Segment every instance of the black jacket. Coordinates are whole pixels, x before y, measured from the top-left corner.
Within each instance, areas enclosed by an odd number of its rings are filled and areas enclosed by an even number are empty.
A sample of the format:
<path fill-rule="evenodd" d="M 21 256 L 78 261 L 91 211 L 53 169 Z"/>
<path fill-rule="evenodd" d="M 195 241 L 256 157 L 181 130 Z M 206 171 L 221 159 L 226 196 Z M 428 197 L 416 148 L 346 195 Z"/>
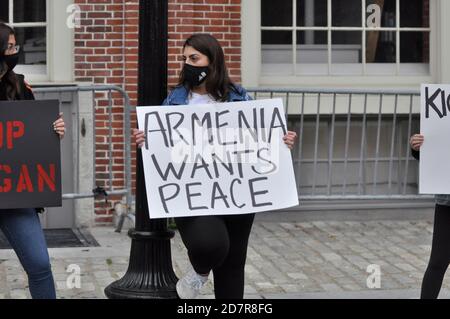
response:
<path fill-rule="evenodd" d="M 24 75 L 20 74 L 15 75 L 17 76 L 19 84 L 18 100 L 35 100 L 34 94 L 33 93 L 29 85 L 25 82 L 25 78 Z"/>
<path fill-rule="evenodd" d="M 416 151 L 413 149 L 411 149 L 412 156 L 417 160 L 420 160 L 420 151 Z"/>
<path fill-rule="evenodd" d="M 35 100 L 34 94 L 29 86 L 25 81 L 25 79 L 24 75 L 20 74 L 16 74 L 16 75 L 18 82 L 18 87 L 19 89 L 16 95 L 15 101 L 16 100 Z M 0 80 L 0 100 L 6 100 L 6 93 L 5 95 L 6 89 L 3 84 Z"/>

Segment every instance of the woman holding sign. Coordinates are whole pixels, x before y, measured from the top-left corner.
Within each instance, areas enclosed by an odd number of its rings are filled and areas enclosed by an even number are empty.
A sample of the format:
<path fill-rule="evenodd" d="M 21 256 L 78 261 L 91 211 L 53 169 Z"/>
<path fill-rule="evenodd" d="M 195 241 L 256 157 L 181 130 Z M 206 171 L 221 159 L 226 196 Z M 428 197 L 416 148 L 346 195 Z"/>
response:
<path fill-rule="evenodd" d="M 186 275 L 179 280 L 176 287 L 179 297 L 183 299 L 195 298 L 208 279 L 209 273 L 213 271 L 215 296 L 218 299 L 242 299 L 244 294 L 244 269 L 246 260 L 248 241 L 255 214 L 245 214 L 243 215 L 184 217 L 175 219 L 178 228 L 182 239 L 188 251 L 189 258 L 193 267 Z M 183 47 L 183 54 L 184 66 L 180 76 L 179 83 L 164 101 L 163 105 L 189 105 L 224 102 L 238 102 L 247 101 L 251 99 L 245 90 L 231 81 L 227 70 L 223 49 L 215 38 L 207 34 L 196 34 L 187 39 Z M 284 138 L 285 144 L 292 150 L 296 137 L 296 132 L 289 132 Z M 141 147 L 145 141 L 145 133 L 135 129 L 133 133 L 137 144 Z"/>
<path fill-rule="evenodd" d="M 450 195 L 436 195 L 436 201 L 431 256 L 423 279 L 421 293 L 421 299 L 435 299 L 438 297 L 442 284 L 444 276 L 450 262 Z M 420 157 L 420 149 L 424 142 L 424 135 L 416 134 L 411 137 L 410 142 L 413 158 L 414 156 L 418 161 Z"/>
<path fill-rule="evenodd" d="M 28 209 L 6 209 L 0 210 L 0 228 L 16 253 L 28 276 L 29 283 L 29 287 L 32 298 L 39 299 L 55 299 L 56 295 L 53 277 L 46 243 L 36 208 L 30 208 Z M 14 30 L 4 23 L 0 23 L 0 100 L 33 100 L 34 96 L 30 88 L 26 83 L 23 75 L 16 74 L 13 70 L 18 62 L 20 47 L 16 45 L 16 42 Z M 63 138 L 65 131 L 65 125 L 61 113 L 59 118 L 53 124 L 53 128 L 56 134 Z"/>

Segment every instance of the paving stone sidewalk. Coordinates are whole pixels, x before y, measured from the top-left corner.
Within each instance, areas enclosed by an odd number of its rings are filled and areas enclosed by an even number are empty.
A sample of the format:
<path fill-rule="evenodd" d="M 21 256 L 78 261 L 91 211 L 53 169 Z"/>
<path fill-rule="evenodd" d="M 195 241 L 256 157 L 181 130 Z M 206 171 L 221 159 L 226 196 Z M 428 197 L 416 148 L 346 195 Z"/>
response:
<path fill-rule="evenodd" d="M 247 260 L 245 298 L 418 298 L 422 277 L 429 257 L 432 231 L 432 220 L 395 221 L 390 220 L 372 221 L 332 221 L 288 222 L 260 221 L 256 220 L 251 234 Z M 130 248 L 130 240 L 124 230 L 121 234 L 114 232 L 113 227 L 98 227 L 90 230 L 101 246 L 84 248 L 58 248 L 49 250 L 57 288 L 58 298 L 105 298 L 104 289 L 107 285 L 123 276 L 127 268 Z M 0 298 L 29 298 L 26 276 L 12 250 L 0 250 Z M 186 251 L 177 232 L 172 244 L 173 265 L 176 273 L 179 277 L 189 266 Z M 369 289 L 366 282 L 371 273 L 367 272 L 369 264 L 381 270 L 380 289 Z M 81 288 L 68 287 L 67 280 L 74 268 L 68 269 L 71 264 L 80 269 Z M 445 298 L 450 297 L 450 271 L 445 278 L 441 297 Z M 212 277 L 199 298 L 213 298 Z"/>

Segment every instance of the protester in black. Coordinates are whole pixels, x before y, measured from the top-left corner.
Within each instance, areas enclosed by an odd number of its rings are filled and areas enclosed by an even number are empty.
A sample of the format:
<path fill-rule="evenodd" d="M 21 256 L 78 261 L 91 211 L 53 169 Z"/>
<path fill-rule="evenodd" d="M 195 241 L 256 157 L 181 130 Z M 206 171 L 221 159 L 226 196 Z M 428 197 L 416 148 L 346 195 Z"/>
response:
<path fill-rule="evenodd" d="M 435 299 L 438 297 L 446 271 L 450 262 L 450 195 L 436 195 L 436 202 L 434 220 L 434 224 L 431 255 L 429 261 L 422 283 L 421 294 L 421 299 Z M 418 161 L 420 158 L 420 148 L 424 142 L 424 136 L 419 134 L 411 136 L 410 143 L 412 150 L 412 154 Z"/>
<path fill-rule="evenodd" d="M 255 214 L 245 214 L 243 215 L 221 216 L 208 216 L 176 218 L 176 223 L 183 241 L 187 249 L 189 258 L 193 267 L 177 284 L 177 291 L 180 298 L 185 299 L 195 298 L 202 287 L 207 281 L 211 271 L 213 272 L 215 297 L 219 299 L 242 299 L 244 294 L 244 269 L 246 260 L 248 241 Z M 247 101 L 251 99 L 245 90 L 230 80 L 226 65 L 223 49 L 215 38 L 207 34 L 196 34 L 187 39 L 183 47 L 183 53 L 184 67 L 181 73 L 179 83 L 162 104 L 167 105 L 189 105 L 210 103 Z M 291 150 L 294 145 L 296 137 L 296 132 L 288 132 L 283 140 Z M 145 140 L 145 134 L 135 129 L 133 133 L 138 145 L 142 146 Z"/>

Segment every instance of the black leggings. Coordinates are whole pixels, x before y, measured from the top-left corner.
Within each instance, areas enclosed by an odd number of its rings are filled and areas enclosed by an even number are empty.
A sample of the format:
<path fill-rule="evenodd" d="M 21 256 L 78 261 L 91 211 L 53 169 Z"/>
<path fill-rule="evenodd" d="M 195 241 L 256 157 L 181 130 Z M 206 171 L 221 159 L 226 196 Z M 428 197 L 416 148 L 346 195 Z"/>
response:
<path fill-rule="evenodd" d="M 444 276 L 450 262 L 450 206 L 436 205 L 435 211 L 432 247 L 429 263 L 422 282 L 421 299 L 435 299 L 438 297 L 442 284 Z"/>
<path fill-rule="evenodd" d="M 214 277 L 214 289 L 216 299 L 242 299 L 244 294 L 244 271 L 247 252 L 248 240 L 253 222 L 254 218 L 254 214 L 246 214 L 244 215 L 216 216 L 207 216 L 176 218 L 175 220 L 182 239 L 187 249 L 190 261 L 195 271 L 200 274 L 208 274 L 212 269 Z"/>

